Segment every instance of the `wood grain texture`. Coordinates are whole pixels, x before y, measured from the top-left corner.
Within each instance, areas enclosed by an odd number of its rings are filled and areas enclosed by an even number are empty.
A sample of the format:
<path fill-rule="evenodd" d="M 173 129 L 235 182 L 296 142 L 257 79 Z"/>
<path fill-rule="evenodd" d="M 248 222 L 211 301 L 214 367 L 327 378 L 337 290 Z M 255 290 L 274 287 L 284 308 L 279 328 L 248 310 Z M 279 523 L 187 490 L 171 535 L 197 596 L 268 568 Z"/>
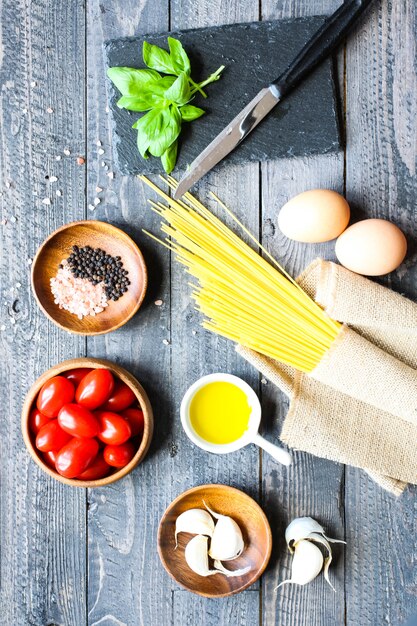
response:
<path fill-rule="evenodd" d="M 331 13 L 342 0 L 119 0 L 57 1 L 0 0 L 0 189 L 2 262 L 0 281 L 2 298 L 0 342 L 2 354 L 0 385 L 4 398 L 1 420 L 0 456 L 5 459 L 0 488 L 0 622 L 20 626 L 195 626 L 335 626 L 398 626 L 417 613 L 415 487 L 396 500 L 381 490 L 363 473 L 297 452 L 290 473 L 251 447 L 224 458 L 206 454 L 189 444 L 179 425 L 178 405 L 186 388 L 201 375 L 221 369 L 241 376 L 262 394 L 265 436 L 276 439 L 287 402 L 271 384 L 259 384 L 258 374 L 238 357 L 229 343 L 202 330 L 191 306 L 185 277 L 166 252 L 144 238 L 141 227 L 158 232 L 158 222 L 146 206 L 146 194 L 137 179 L 113 176 L 102 45 L 104 40 L 143 33 L 254 20 Z M 417 248 L 415 239 L 416 199 L 416 56 L 417 12 L 414 2 L 379 0 L 346 48 L 346 84 L 341 82 L 341 94 L 346 90 L 346 153 L 263 165 L 229 166 L 204 178 L 196 192 L 204 200 L 210 189 L 216 192 L 294 275 L 318 253 L 333 259 L 333 246 L 291 244 L 277 232 L 277 212 L 289 197 L 307 188 L 325 186 L 346 191 L 355 217 L 386 217 L 396 222 L 409 236 L 408 260 L 386 283 L 416 299 Z M 132 474 L 116 484 L 84 494 L 49 479 L 32 463 L 23 445 L 18 416 L 28 385 L 53 363 L 86 353 L 116 361 L 134 373 L 148 392 L 155 414 L 155 436 L 147 458 Z M 144 253 L 151 280 L 142 309 L 125 327 L 110 335 L 84 340 L 59 331 L 42 315 L 30 295 L 29 261 L 46 235 L 64 223 L 88 216 L 113 222 L 131 234 Z M 212 601 L 180 590 L 165 573 L 156 553 L 157 526 L 170 501 L 190 486 L 216 481 L 240 487 L 261 503 L 270 522 L 274 540 L 272 560 L 261 582 L 233 598 Z M 347 548 L 337 547 L 330 574 L 338 592 L 334 595 L 321 576 L 305 589 L 286 586 L 275 593 L 274 586 L 288 575 L 291 562 L 282 537 L 286 524 L 296 515 L 314 515 L 334 537 L 347 538 Z M 93 212 L 85 209 L 97 197 L 101 200 Z M 76 165 L 77 155 L 87 156 L 86 165 Z M 344 79 L 343 53 L 338 66 Z M 45 177 L 57 175 L 55 184 Z"/>
<path fill-rule="evenodd" d="M 259 453 L 255 446 L 249 446 L 229 455 L 217 455 L 205 453 L 190 442 L 182 430 L 179 419 L 178 411 L 181 400 L 188 387 L 202 375 L 217 372 L 229 372 L 244 378 L 257 392 L 259 375 L 235 353 L 233 344 L 224 339 L 202 329 L 199 324 L 200 318 L 193 308 L 189 295 L 188 279 L 179 265 L 175 262 L 172 267 L 172 362 L 173 366 L 172 403 L 177 409 L 173 429 L 175 443 L 178 447 L 178 471 L 173 478 L 175 493 L 180 493 L 191 486 L 209 482 L 222 483 L 242 489 L 257 500 L 259 496 Z M 259 230 L 259 168 L 257 164 L 247 164 L 242 166 L 227 165 L 221 172 L 211 172 L 193 190 L 198 197 L 207 203 L 209 190 L 214 191 L 245 223 L 255 234 Z M 258 20 L 258 5 L 251 0 L 244 0 L 239 2 L 216 0 L 210 3 L 208 12 L 201 2 L 199 7 L 191 0 L 171 0 L 171 29 L 209 26 L 226 23 Z M 211 608 L 212 600 L 206 599 L 200 603 L 208 626 L 218 626 L 218 618 Z M 259 625 L 259 609 L 255 613 L 254 626 Z M 212 203 L 212 208 L 217 212 L 218 208 Z"/>
<path fill-rule="evenodd" d="M 337 590 L 335 595 L 322 576 L 303 589 L 290 584 L 274 591 L 276 585 L 290 576 L 292 558 L 287 550 L 284 539 L 285 528 L 292 519 L 299 516 L 308 515 L 320 521 L 332 537 L 344 538 L 344 467 L 297 451 L 293 454 L 294 462 L 290 468 L 277 467 L 264 454 L 263 459 L 263 500 L 265 510 L 269 511 L 275 540 L 271 566 L 263 578 L 263 626 L 291 626 L 312 624 L 319 626 L 344 625 L 344 566 L 343 549 L 337 546 L 330 574 L 333 583 Z M 333 244 L 302 244 L 288 240 L 279 230 L 277 220 L 279 210 L 291 197 L 305 190 L 317 188 L 329 188 L 343 193 L 344 169 L 342 152 L 337 154 L 267 163 L 262 165 L 262 242 L 294 277 L 311 261 L 318 256 L 334 259 Z M 300 1 L 278 2 L 262 0 L 262 19 L 287 17 L 291 15 L 330 14 L 341 3 L 337 0 L 322 2 L 318 0 L 308 3 Z M 265 425 L 266 432 L 272 432 L 277 435 L 288 407 L 286 396 L 269 383 L 262 386 L 262 401 L 265 413 L 269 418 Z"/>
<path fill-rule="evenodd" d="M 69 489 L 46 476 L 33 462 L 25 449 L 19 426 L 19 416 L 23 399 L 32 381 L 51 365 L 82 352 L 83 340 L 64 334 L 46 320 L 30 293 L 30 260 L 47 234 L 67 221 L 79 218 L 84 204 L 84 168 L 76 164 L 75 156 L 84 150 L 84 2 L 46 1 L 35 2 L 2 0 L 0 5 L 0 201 L 3 221 L 0 227 L 1 245 L 1 355 L 0 385 L 2 396 L 0 456 L 2 462 L 1 479 L 1 537 L 0 621 L 5 624 L 43 626 L 49 624 L 84 624 L 86 620 L 86 558 L 85 493 Z M 49 182 L 47 177 L 55 175 L 59 180 L 55 183 Z M 63 191 L 60 199 L 54 194 L 57 188 Z M 71 155 L 65 157 L 63 150 L 69 148 Z M 41 202 L 50 197 L 51 206 Z"/>
<path fill-rule="evenodd" d="M 87 37 L 89 54 L 87 59 L 88 115 L 87 131 L 88 161 L 87 197 L 90 205 L 96 196 L 102 199 L 96 210 L 88 215 L 115 223 L 131 235 L 143 252 L 149 275 L 147 295 L 139 312 L 125 327 L 110 335 L 89 339 L 87 343 L 88 355 L 105 357 L 125 365 L 143 385 L 149 396 L 155 419 L 154 438 L 146 461 L 127 477 L 109 488 L 91 490 L 89 494 L 88 531 L 89 587 L 88 608 L 88 625 L 124 624 L 129 625 L 171 624 L 171 585 L 155 551 L 158 523 L 166 507 L 177 493 L 172 493 L 170 477 L 176 472 L 175 448 L 171 445 L 173 412 L 170 402 L 171 366 L 170 348 L 162 342 L 170 340 L 170 275 L 169 256 L 165 250 L 157 247 L 141 232 L 142 227 L 156 233 L 158 221 L 148 207 L 142 185 L 139 180 L 115 175 L 114 179 L 106 175 L 113 171 L 111 159 L 110 129 L 108 125 L 106 79 L 103 58 L 103 41 L 115 37 L 168 29 L 168 3 L 160 0 L 156 3 L 150 0 L 90 0 L 87 5 L 88 32 Z M 161 307 L 153 303 L 162 299 Z"/>
<path fill-rule="evenodd" d="M 354 218 L 373 217 L 386 218 L 397 224 L 408 237 L 409 249 L 406 262 L 382 282 L 415 299 L 417 295 L 417 275 L 415 230 L 417 189 L 415 176 L 417 124 L 416 114 L 417 76 L 416 44 L 417 26 L 417 11 L 415 3 L 382 1 L 373 6 L 366 22 L 348 43 L 346 59 L 347 63 L 346 116 L 347 125 L 346 184 L 347 198 L 354 210 Z M 416 510 L 416 488 L 408 488 L 399 500 L 386 494 L 361 472 L 349 467 L 346 474 L 346 619 L 349 626 L 360 623 L 366 626 L 381 624 L 396 626 L 417 615 L 417 582 L 415 565 L 417 558 Z"/>

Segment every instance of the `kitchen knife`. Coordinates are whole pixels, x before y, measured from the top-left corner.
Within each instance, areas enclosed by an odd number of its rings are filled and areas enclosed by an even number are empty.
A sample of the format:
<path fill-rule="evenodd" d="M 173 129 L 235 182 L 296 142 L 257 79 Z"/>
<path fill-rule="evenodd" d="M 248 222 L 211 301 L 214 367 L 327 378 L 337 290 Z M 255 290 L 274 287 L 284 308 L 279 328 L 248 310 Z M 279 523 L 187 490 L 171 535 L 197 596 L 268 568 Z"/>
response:
<path fill-rule="evenodd" d="M 280 76 L 268 86 L 262 89 L 255 97 L 217 136 L 191 164 L 182 178 L 174 194 L 174 198 L 180 198 L 193 185 L 242 142 L 245 138 L 279 102 L 303 80 L 317 65 L 331 54 L 342 42 L 349 31 L 372 0 L 346 0 L 333 14 L 329 16 L 288 67 Z"/>

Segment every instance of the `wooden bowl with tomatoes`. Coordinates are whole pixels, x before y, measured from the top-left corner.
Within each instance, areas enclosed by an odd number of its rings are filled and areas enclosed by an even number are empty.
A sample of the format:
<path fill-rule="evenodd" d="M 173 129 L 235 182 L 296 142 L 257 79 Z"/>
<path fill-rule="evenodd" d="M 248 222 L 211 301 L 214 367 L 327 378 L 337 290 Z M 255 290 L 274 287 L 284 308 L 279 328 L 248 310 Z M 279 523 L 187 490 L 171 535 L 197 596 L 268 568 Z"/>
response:
<path fill-rule="evenodd" d="M 153 413 L 147 394 L 139 382 L 126 370 L 118 365 L 106 360 L 91 358 L 78 358 L 65 361 L 53 367 L 40 376 L 30 389 L 23 405 L 21 426 L 25 443 L 33 459 L 47 474 L 68 485 L 82 487 L 98 487 L 110 484 L 127 475 L 143 460 L 149 448 L 153 432 Z"/>

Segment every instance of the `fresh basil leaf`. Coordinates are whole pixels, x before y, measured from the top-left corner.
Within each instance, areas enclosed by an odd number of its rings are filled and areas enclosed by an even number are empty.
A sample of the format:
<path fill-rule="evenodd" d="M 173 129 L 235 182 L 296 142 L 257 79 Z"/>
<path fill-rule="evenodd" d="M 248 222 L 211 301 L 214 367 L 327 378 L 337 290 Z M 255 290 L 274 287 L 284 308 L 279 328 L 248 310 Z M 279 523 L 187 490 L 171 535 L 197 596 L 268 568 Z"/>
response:
<path fill-rule="evenodd" d="M 171 173 L 175 166 L 177 158 L 178 144 L 178 139 L 169 146 L 161 156 L 161 162 L 164 169 L 167 174 Z"/>
<path fill-rule="evenodd" d="M 151 93 L 147 92 L 138 96 L 123 96 L 118 100 L 117 105 L 120 108 L 140 112 L 148 111 L 159 104 L 163 102 L 163 100 L 160 96 L 156 96 Z"/>
<path fill-rule="evenodd" d="M 189 122 L 199 118 L 206 112 L 202 109 L 192 105 L 186 104 L 180 107 L 180 113 L 183 121 Z"/>
<path fill-rule="evenodd" d="M 141 155 L 144 159 L 148 159 L 149 157 L 148 151 L 150 140 L 146 132 L 139 132 L 138 130 L 137 137 L 137 144 L 138 150 Z"/>
<path fill-rule="evenodd" d="M 189 58 L 182 45 L 180 41 L 172 37 L 168 37 L 168 42 L 170 53 L 172 66 L 176 71 L 177 75 L 178 74 L 184 71 L 188 77 L 191 72 L 191 67 Z"/>
<path fill-rule="evenodd" d="M 167 51 L 155 45 L 150 44 L 144 40 L 143 45 L 143 59 L 146 65 L 151 68 L 155 70 L 161 71 L 167 74 L 172 74 L 176 75 L 176 71 L 174 69 L 170 55 Z"/>
<path fill-rule="evenodd" d="M 150 140 L 149 151 L 153 156 L 160 157 L 166 150 L 179 136 L 181 129 L 181 116 L 176 105 L 170 105 L 172 106 L 160 110 L 160 116 L 156 118 L 149 132 Z"/>
<path fill-rule="evenodd" d="M 141 70 L 125 67 L 115 67 L 111 68 L 108 68 L 107 73 L 108 76 L 123 96 L 134 96 L 150 82 L 154 82 L 161 78 L 160 74 L 154 70 L 142 69 Z"/>
<path fill-rule="evenodd" d="M 179 105 L 184 105 L 190 98 L 190 88 L 188 79 L 185 73 L 183 71 L 178 77 L 169 89 L 165 91 L 165 98 L 170 101 L 177 103 Z"/>

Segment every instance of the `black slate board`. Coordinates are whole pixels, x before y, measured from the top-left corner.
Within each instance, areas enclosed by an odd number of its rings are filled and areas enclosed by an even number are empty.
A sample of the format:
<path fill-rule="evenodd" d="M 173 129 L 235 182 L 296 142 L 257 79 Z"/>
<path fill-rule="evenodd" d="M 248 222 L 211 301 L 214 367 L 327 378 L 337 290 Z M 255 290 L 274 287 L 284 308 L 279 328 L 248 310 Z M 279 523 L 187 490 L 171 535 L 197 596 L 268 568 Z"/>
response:
<path fill-rule="evenodd" d="M 176 170 L 184 169 L 255 95 L 259 90 L 277 77 L 322 23 L 325 17 L 311 17 L 232 25 L 149 35 L 112 40 L 105 43 L 106 62 L 108 66 L 144 67 L 142 60 L 142 44 L 144 40 L 167 48 L 167 35 L 180 39 L 190 58 L 193 80 L 203 80 L 223 64 L 226 68 L 220 80 L 207 86 L 207 100 L 197 95 L 192 103 L 205 109 L 207 114 L 194 122 L 183 124 L 178 160 Z M 337 105 L 332 73 L 332 60 L 324 63 L 271 113 L 245 141 L 221 164 L 271 160 L 282 157 L 299 156 L 337 151 L 340 147 Z M 115 104 L 120 95 L 107 78 L 113 122 L 113 145 L 116 168 L 124 174 L 159 173 L 162 168 L 159 158 L 145 160 L 140 157 L 136 145 L 136 131 L 130 127 L 141 114 L 120 109 Z"/>

